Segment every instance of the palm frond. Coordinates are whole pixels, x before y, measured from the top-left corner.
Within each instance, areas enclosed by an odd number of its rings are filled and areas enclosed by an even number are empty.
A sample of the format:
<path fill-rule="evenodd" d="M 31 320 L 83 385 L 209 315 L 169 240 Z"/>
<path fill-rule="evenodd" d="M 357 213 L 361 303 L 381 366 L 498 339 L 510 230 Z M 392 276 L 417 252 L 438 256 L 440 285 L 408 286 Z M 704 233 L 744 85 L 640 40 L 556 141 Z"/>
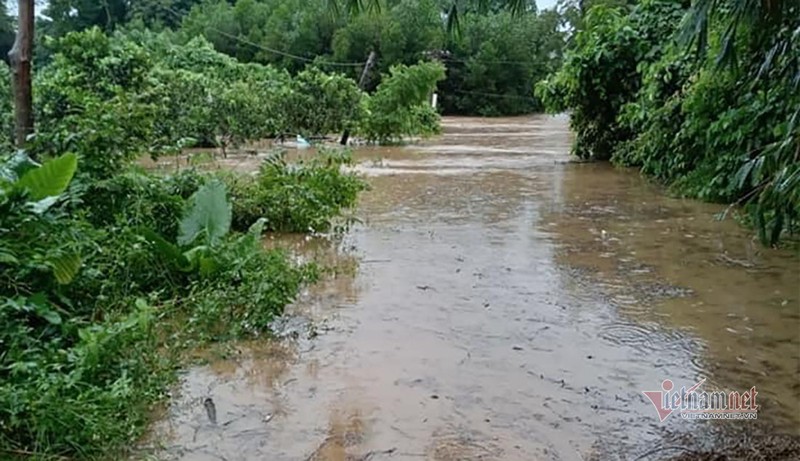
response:
<path fill-rule="evenodd" d="M 713 22 L 719 22 L 723 27 L 724 31 L 721 37 L 721 46 L 716 57 L 716 61 L 719 67 L 736 65 L 737 36 L 743 30 L 766 41 L 773 40 L 777 32 L 784 26 L 789 23 L 788 19 L 797 15 L 800 8 L 795 0 L 695 0 L 685 18 L 679 34 L 680 42 L 689 47 L 695 46 L 698 57 L 704 56 L 708 53 L 709 33 L 709 25 Z M 774 60 L 776 49 L 771 56 L 767 55 L 765 70 L 769 68 Z"/>

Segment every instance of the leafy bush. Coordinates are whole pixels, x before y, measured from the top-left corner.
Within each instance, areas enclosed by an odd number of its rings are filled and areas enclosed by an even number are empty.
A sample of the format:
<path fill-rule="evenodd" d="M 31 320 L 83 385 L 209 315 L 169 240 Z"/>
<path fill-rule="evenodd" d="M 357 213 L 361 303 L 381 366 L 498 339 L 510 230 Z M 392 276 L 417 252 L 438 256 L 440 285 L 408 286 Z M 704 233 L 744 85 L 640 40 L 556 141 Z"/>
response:
<path fill-rule="evenodd" d="M 3 279 L 8 290 L 4 295 L 32 294 L 71 282 L 80 266 L 80 231 L 60 224 L 66 215 L 54 206 L 71 181 L 77 166 L 76 155 L 70 154 L 49 161 L 40 167 L 23 154 L 18 154 L 4 166 L 0 182 L 0 207 L 3 211 L 3 224 L 0 228 L 0 260 L 2 264 Z"/>
<path fill-rule="evenodd" d="M 67 151 L 79 153 L 82 164 L 81 174 L 97 179 L 107 179 L 124 170 L 133 159 L 145 153 L 155 156 L 178 153 L 185 147 L 199 144 L 221 147 L 224 156 L 231 147 L 289 132 L 310 135 L 327 134 L 366 127 L 374 133 L 374 139 L 388 140 L 434 132 L 438 127 L 438 119 L 430 109 L 423 109 L 418 95 L 406 92 L 399 95 L 413 98 L 406 101 L 382 92 L 371 107 L 377 121 L 365 120 L 369 113 L 365 96 L 351 80 L 339 74 L 328 74 L 311 66 L 293 78 L 286 72 L 258 64 L 243 64 L 214 50 L 210 43 L 199 37 L 184 45 L 171 42 L 168 34 L 134 31 L 107 36 L 96 27 L 82 32 L 71 33 L 48 44 L 53 53 L 53 62 L 36 75 L 37 132 L 29 148 L 34 154 L 45 157 Z M 430 92 L 439 77 L 412 65 L 386 85 L 421 85 Z"/>
<path fill-rule="evenodd" d="M 109 177 L 121 171 L 129 161 L 146 151 L 152 134 L 156 107 L 152 104 L 148 77 L 151 63 L 145 50 L 131 42 L 111 40 L 97 28 L 70 34 L 52 44 L 55 53 L 54 62 L 37 74 L 36 87 L 37 132 L 30 150 L 42 157 L 57 155 L 62 152 L 77 152 L 81 158 L 82 172 L 95 177 Z"/>
<path fill-rule="evenodd" d="M 445 75 L 444 67 L 439 63 L 429 62 L 421 62 L 413 66 L 398 65 L 391 68 L 389 75 L 385 75 L 375 94 L 371 95 L 367 102 L 368 115 L 362 126 L 363 135 L 368 139 L 382 142 L 399 140 L 402 136 L 427 136 L 437 133 L 439 126 L 439 117 L 428 101 L 438 82 L 444 79 Z"/>
<path fill-rule="evenodd" d="M 146 415 L 144 404 L 153 400 L 152 387 L 143 384 L 159 376 L 158 367 L 145 367 L 147 363 L 160 361 L 156 356 L 145 357 L 135 352 L 138 346 L 149 342 L 152 311 L 142 301 L 130 316 L 113 316 L 92 325 L 90 321 L 93 311 L 82 305 L 84 300 L 69 299 L 64 288 L 81 276 L 82 259 L 92 245 L 96 232 L 84 223 L 73 222 L 63 208 L 63 194 L 76 170 L 77 156 L 69 154 L 37 166 L 20 155 L 5 163 L 0 197 L 2 240 L 0 275 L 0 343 L 3 351 L 0 360 L 0 446 L 55 453 L 77 453 L 87 456 L 114 443 L 132 438 L 144 422 Z"/>
<path fill-rule="evenodd" d="M 150 152 L 156 156 L 178 153 L 184 148 L 200 144 L 213 144 L 216 127 L 214 110 L 217 108 L 208 102 L 214 100 L 213 90 L 222 86 L 206 74 L 184 69 L 171 69 L 162 65 L 154 69 L 152 75 L 155 83 L 154 96 L 158 109 L 155 117 L 153 139 L 150 146 Z"/>
<path fill-rule="evenodd" d="M 349 151 L 322 151 L 308 160 L 295 163 L 287 163 L 284 153 L 279 153 L 264 162 L 258 174 L 253 178 L 231 175 L 223 176 L 230 186 L 234 211 L 233 228 L 240 231 L 248 228 L 260 219 L 264 218 L 266 230 L 287 232 L 326 232 L 332 229 L 333 219 L 355 204 L 359 192 L 365 189 L 366 183 L 353 173 L 346 173 L 341 170 L 352 162 Z"/>
<path fill-rule="evenodd" d="M 158 84 L 161 111 L 156 120 L 157 138 L 156 143 L 166 153 L 178 150 L 184 146 L 199 143 L 220 146 L 225 154 L 228 147 L 240 145 L 246 141 L 258 140 L 286 130 L 286 116 L 283 105 L 291 84 L 288 74 L 269 67 L 255 64 L 242 64 L 214 50 L 209 43 L 202 39 L 195 39 L 181 46 L 165 42 L 165 37 L 149 35 L 139 36 L 134 35 L 152 55 L 159 65 L 152 77 Z"/>
<path fill-rule="evenodd" d="M 355 128 L 363 117 L 362 93 L 354 81 L 342 75 L 334 74 L 326 74 L 314 67 L 310 67 L 298 74 L 292 81 L 289 92 L 283 97 L 282 109 L 286 116 L 286 131 L 306 135 L 327 135 L 333 133 L 340 133 L 347 129 Z"/>
<path fill-rule="evenodd" d="M 81 319 L 57 320 L 53 317 L 46 321 L 36 320 L 31 313 L 50 308 L 39 299 L 6 298 L 0 312 L 0 339 L 5 346 L 0 368 L 0 417 L 0 447 L 34 453 L 44 458 L 49 454 L 70 454 L 87 458 L 114 451 L 124 442 L 135 440 L 141 433 L 149 415 L 149 404 L 160 398 L 172 375 L 168 371 L 169 357 L 142 353 L 157 349 L 155 329 L 157 312 L 143 301 L 139 301 L 128 315 L 117 316 L 91 324 Z"/>
<path fill-rule="evenodd" d="M 633 134 L 626 125 L 619 123 L 617 119 L 624 105 L 634 99 L 641 85 L 641 68 L 658 59 L 660 54 L 659 42 L 672 34 L 682 18 L 683 12 L 680 2 L 669 0 L 644 1 L 629 14 L 626 9 L 606 6 L 602 4 L 592 7 L 583 20 L 583 28 L 575 36 L 573 48 L 566 55 L 563 66 L 555 75 L 537 85 L 537 94 L 551 111 L 571 109 L 571 124 L 576 133 L 575 154 L 583 158 L 609 159 L 617 144 L 631 139 Z"/>
<path fill-rule="evenodd" d="M 301 286 L 317 280 L 319 270 L 312 264 L 299 267 L 292 264 L 287 254 L 281 250 L 264 251 L 257 228 L 247 234 L 231 241 L 224 241 L 217 250 L 218 257 L 223 258 L 219 263 L 221 269 L 187 294 L 185 300 L 193 305 L 186 325 L 200 340 L 218 340 L 259 335 L 269 331 L 269 324 L 283 308 L 294 300 Z"/>
<path fill-rule="evenodd" d="M 104 180 L 95 181 L 88 185 L 86 193 L 82 198 L 80 206 L 89 222 L 98 227 L 148 227 L 173 240 L 177 237 L 178 223 L 175 217 L 182 214 L 185 202 L 200 186 L 206 182 L 207 178 L 193 170 L 184 170 L 173 175 L 157 177 L 136 169 L 130 169 L 125 172 Z"/>
<path fill-rule="evenodd" d="M 647 0 L 629 10 L 595 6 L 589 11 L 561 70 L 536 90 L 552 110 L 570 110 L 577 137 L 576 153 L 581 156 L 605 159 L 640 168 L 642 172 L 671 186 L 675 193 L 705 200 L 744 205 L 744 219 L 755 226 L 763 243 L 776 244 L 784 233 L 796 232 L 800 215 L 800 163 L 796 160 L 800 147 L 800 69 L 798 31 L 800 27 L 800 6 L 792 2 L 774 2 L 769 15 L 743 4 L 731 9 L 732 2 L 699 2 L 680 23 L 686 12 L 681 1 Z M 685 41 L 675 41 L 679 31 L 699 39 L 699 44 L 710 51 L 709 55 L 691 53 Z"/>

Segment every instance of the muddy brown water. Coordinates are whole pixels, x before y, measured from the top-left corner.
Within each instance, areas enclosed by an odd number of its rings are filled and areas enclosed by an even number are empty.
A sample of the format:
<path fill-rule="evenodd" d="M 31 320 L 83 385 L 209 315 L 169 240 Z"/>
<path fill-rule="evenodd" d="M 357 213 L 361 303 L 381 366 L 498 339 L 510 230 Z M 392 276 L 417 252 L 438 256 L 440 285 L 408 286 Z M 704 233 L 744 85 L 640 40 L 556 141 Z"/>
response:
<path fill-rule="evenodd" d="M 601 164 L 569 163 L 570 132 L 564 116 L 495 119 L 446 118 L 443 136 L 416 146 L 363 149 L 357 152 L 358 168 L 372 184 L 356 211 L 362 222 L 340 240 L 277 238 L 306 257 L 315 257 L 343 269 L 305 293 L 276 326 L 285 339 L 233 345 L 232 356 L 186 370 L 167 415 L 153 430 L 157 458 L 189 460 L 519 460 L 656 459 L 674 449 L 674 434 L 689 436 L 697 443 L 714 446 L 724 432 L 762 428 L 796 435 L 800 433 L 800 263 L 796 253 L 765 249 L 733 220 L 716 221 L 719 206 L 671 198 L 636 174 Z M 681 387 L 706 378 L 705 388 L 744 391 L 756 385 L 760 407 L 757 421 L 687 421 L 674 414 L 661 424 L 642 390 L 658 390 L 666 377 Z M 216 425 L 209 420 L 204 400 L 214 401 Z M 255 159 L 239 158 L 230 166 L 246 170 Z"/>

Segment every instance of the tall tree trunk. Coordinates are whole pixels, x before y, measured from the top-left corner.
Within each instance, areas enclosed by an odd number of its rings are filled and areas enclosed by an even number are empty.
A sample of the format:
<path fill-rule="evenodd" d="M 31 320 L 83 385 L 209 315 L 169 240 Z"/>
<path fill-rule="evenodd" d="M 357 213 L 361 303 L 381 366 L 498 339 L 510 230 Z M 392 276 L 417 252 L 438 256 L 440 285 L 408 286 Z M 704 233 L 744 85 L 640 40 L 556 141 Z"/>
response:
<path fill-rule="evenodd" d="M 19 0 L 19 22 L 15 42 L 9 53 L 12 75 L 12 81 L 14 93 L 16 127 L 15 136 L 17 147 L 22 149 L 29 134 L 33 132 L 34 125 L 32 105 L 32 74 L 31 70 L 34 26 L 34 0 Z"/>

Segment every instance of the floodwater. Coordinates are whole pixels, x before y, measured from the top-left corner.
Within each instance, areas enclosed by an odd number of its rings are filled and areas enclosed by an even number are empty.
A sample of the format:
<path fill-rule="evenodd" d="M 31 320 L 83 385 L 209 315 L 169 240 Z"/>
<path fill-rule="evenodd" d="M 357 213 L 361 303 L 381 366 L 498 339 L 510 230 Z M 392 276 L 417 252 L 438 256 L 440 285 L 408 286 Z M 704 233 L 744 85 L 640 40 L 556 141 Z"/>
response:
<path fill-rule="evenodd" d="M 800 433 L 800 259 L 796 253 L 763 248 L 733 220 L 718 221 L 719 206 L 672 198 L 634 173 L 605 165 L 569 163 L 570 134 L 566 117 L 538 117 L 497 119 L 446 118 L 443 136 L 415 146 L 360 149 L 358 168 L 372 183 L 356 213 L 362 222 L 340 240 L 291 238 L 280 241 L 307 257 L 318 257 L 340 269 L 331 278 L 308 290 L 276 327 L 285 339 L 234 345 L 231 357 L 188 369 L 166 417 L 154 428 L 161 458 L 188 460 L 362 461 L 369 460 L 512 460 L 661 459 L 692 445 L 719 445 L 727 432 Z M 705 377 L 701 390 L 745 391 L 757 386 L 758 421 L 688 421 L 673 413 L 663 424 L 642 391 L 659 391 L 665 378 L 687 388 Z M 208 398 L 214 406 L 216 424 L 209 419 Z"/>

